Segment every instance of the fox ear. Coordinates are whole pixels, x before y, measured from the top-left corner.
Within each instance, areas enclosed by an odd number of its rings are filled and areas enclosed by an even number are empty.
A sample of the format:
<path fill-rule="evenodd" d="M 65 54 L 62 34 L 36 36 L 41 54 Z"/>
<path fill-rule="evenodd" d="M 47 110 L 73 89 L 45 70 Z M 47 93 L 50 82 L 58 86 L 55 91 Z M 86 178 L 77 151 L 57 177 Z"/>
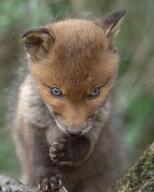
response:
<path fill-rule="evenodd" d="M 115 12 L 114 12 L 104 17 L 102 18 L 104 19 L 99 20 L 101 19 L 96 20 L 95 23 L 96 24 L 101 27 L 102 27 L 105 32 L 108 38 L 109 37 L 115 37 L 120 30 L 120 27 L 123 20 L 127 11 L 125 10 L 120 10 Z"/>
<path fill-rule="evenodd" d="M 55 39 L 54 35 L 49 32 L 48 29 L 44 28 L 39 28 L 41 29 L 31 30 L 28 31 L 22 35 L 22 39 L 24 43 L 24 45 L 27 51 L 33 59 L 37 59 L 37 60 L 41 58 L 46 55 L 49 51 L 50 47 L 54 44 Z"/>

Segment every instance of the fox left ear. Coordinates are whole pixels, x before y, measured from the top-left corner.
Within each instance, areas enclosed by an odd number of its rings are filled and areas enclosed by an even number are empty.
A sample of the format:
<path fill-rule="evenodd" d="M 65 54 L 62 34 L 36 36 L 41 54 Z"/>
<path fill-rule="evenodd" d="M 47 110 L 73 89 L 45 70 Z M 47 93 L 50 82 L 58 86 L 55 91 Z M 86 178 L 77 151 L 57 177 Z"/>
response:
<path fill-rule="evenodd" d="M 95 21 L 95 24 L 101 27 L 102 27 L 102 28 L 105 32 L 108 38 L 109 37 L 115 37 L 120 30 L 120 26 L 125 16 L 127 11 L 125 10 L 120 10 L 103 17 L 103 19 L 99 19 Z"/>
<path fill-rule="evenodd" d="M 31 58 L 37 60 L 44 57 L 48 53 L 50 48 L 54 43 L 55 39 L 54 35 L 49 32 L 48 29 L 44 28 L 40 28 L 35 30 L 30 30 L 25 33 L 22 35 L 22 39 L 24 43 L 24 45 L 28 53 L 30 54 Z"/>

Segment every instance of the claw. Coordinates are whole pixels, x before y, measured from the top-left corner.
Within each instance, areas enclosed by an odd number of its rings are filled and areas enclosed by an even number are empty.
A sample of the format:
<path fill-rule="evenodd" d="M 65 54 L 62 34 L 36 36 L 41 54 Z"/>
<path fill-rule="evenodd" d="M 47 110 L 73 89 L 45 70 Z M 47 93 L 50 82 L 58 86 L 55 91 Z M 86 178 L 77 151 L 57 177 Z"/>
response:
<path fill-rule="evenodd" d="M 60 188 L 64 191 L 62 192 L 68 192 L 66 188 L 63 186 Z"/>
<path fill-rule="evenodd" d="M 45 188 L 46 191 L 48 191 L 48 185 L 46 185 Z"/>
<path fill-rule="evenodd" d="M 56 142 L 51 145 L 53 146 L 57 146 L 59 144 Z"/>
<path fill-rule="evenodd" d="M 39 182 L 38 187 L 38 189 L 41 190 L 41 186 Z"/>
<path fill-rule="evenodd" d="M 52 182 L 51 184 L 51 188 L 55 187 L 54 186 Z"/>
<path fill-rule="evenodd" d="M 62 186 L 62 182 L 60 178 L 58 181 L 60 186 Z"/>
<path fill-rule="evenodd" d="M 55 160 L 56 158 L 56 156 L 49 156 L 51 160 Z"/>
<path fill-rule="evenodd" d="M 56 148 L 52 148 L 51 151 L 52 152 L 58 151 L 57 150 Z"/>
<path fill-rule="evenodd" d="M 57 156 L 54 154 L 50 154 L 50 158 L 55 158 Z"/>
<path fill-rule="evenodd" d="M 54 152 L 58 149 L 56 148 L 52 148 L 51 147 L 50 152 Z"/>

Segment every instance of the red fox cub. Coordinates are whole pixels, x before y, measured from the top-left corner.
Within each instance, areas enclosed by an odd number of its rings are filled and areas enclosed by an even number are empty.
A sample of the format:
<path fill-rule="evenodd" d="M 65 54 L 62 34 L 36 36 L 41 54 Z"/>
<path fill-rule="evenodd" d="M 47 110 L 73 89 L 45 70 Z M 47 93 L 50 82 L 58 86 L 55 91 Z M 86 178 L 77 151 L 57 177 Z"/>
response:
<path fill-rule="evenodd" d="M 17 148 L 17 152 L 21 163 L 23 181 L 32 186 L 39 186 L 42 191 L 57 191 L 56 185 L 61 185 L 61 176 L 66 189 L 70 192 L 106 192 L 108 187 L 112 185 L 121 174 L 125 167 L 125 157 L 117 131 L 111 126 L 111 107 L 112 103 L 111 94 L 117 73 L 118 68 L 119 58 L 114 42 L 122 21 L 125 15 L 126 11 L 122 10 L 113 13 L 97 20 L 72 19 L 56 22 L 34 30 L 27 31 L 22 37 L 27 53 L 27 66 L 29 71 L 20 88 L 16 113 L 14 131 L 14 136 Z"/>

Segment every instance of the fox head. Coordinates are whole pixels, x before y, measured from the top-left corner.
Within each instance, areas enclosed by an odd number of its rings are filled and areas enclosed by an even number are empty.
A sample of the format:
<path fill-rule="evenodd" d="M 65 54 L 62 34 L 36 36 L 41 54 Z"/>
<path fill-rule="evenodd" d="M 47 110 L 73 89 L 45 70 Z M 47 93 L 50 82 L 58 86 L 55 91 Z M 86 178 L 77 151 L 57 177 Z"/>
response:
<path fill-rule="evenodd" d="M 94 21 L 78 19 L 73 19 L 57 22 L 35 30 L 28 31 L 22 36 L 29 59 L 28 68 L 35 81 L 42 98 L 50 112 L 55 118 L 58 127 L 63 131 L 70 134 L 82 134 L 88 132 L 92 127 L 92 123 L 99 110 L 105 103 L 110 93 L 114 83 L 118 68 L 119 58 L 117 51 L 114 46 L 114 42 L 116 35 L 119 30 L 120 24 L 124 17 L 126 11 L 118 11 L 100 19 Z"/>

